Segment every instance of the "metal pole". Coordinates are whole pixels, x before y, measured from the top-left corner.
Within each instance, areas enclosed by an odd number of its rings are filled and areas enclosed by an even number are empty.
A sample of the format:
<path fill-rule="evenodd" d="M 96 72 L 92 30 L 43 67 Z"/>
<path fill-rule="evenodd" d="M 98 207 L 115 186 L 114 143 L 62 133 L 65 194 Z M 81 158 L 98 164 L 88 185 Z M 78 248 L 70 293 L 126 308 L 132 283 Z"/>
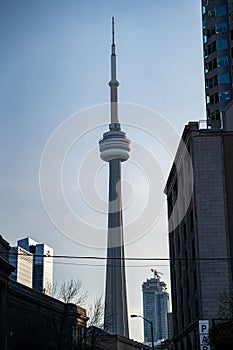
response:
<path fill-rule="evenodd" d="M 150 323 L 151 327 L 151 333 L 152 345 L 152 349 L 155 350 L 154 347 L 154 335 L 153 326 L 153 322 L 148 320 L 146 320 Z"/>
<path fill-rule="evenodd" d="M 151 335 L 152 345 L 152 349 L 155 350 L 154 345 L 154 338 L 153 325 L 153 321 L 151 321 L 140 315 L 133 315 L 135 314 L 131 315 L 131 319 L 132 318 L 138 317 L 141 318 L 150 324 L 151 328 Z"/>

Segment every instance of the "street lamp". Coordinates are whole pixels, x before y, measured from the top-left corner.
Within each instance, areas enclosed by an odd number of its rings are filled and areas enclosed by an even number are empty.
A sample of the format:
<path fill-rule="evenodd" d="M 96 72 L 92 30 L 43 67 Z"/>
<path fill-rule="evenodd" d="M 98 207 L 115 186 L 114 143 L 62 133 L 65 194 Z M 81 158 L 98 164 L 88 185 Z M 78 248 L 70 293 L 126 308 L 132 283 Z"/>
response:
<path fill-rule="evenodd" d="M 149 320 L 142 316 L 133 314 L 132 316 L 131 314 L 131 318 L 135 318 L 137 317 L 141 318 L 150 324 L 151 330 L 151 335 L 152 345 L 152 349 L 155 350 L 154 345 L 154 339 L 153 326 L 153 322 Z"/>

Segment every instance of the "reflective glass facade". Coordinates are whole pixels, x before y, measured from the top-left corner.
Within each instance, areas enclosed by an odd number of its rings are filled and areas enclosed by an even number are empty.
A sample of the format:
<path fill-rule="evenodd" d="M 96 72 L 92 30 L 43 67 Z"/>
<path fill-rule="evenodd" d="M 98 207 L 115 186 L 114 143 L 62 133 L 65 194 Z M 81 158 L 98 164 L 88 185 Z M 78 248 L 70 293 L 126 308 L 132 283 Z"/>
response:
<path fill-rule="evenodd" d="M 24 249 L 28 252 L 30 252 L 33 258 L 32 275 L 32 288 L 40 292 L 47 294 L 51 294 L 52 290 L 53 280 L 53 261 L 51 257 L 53 254 L 53 249 L 47 245 L 42 243 L 39 243 L 28 237 L 17 241 L 18 246 Z"/>
<path fill-rule="evenodd" d="M 10 249 L 9 262 L 15 267 L 15 271 L 11 272 L 10 278 L 32 289 L 33 262 L 33 257 L 31 253 L 30 253 L 26 250 L 20 247 L 13 247 Z"/>
<path fill-rule="evenodd" d="M 168 314 L 168 294 L 166 290 L 166 284 L 161 281 L 159 277 L 154 277 L 156 278 L 147 279 L 147 281 L 142 284 L 143 300 L 143 314 L 146 319 L 153 322 L 154 336 L 154 340 L 155 342 L 162 339 L 167 339 L 168 337 L 167 312 Z M 151 330 L 149 322 L 144 322 L 144 342 L 152 342 L 151 335 Z"/>
<path fill-rule="evenodd" d="M 202 0 L 202 19 L 203 39 L 204 61 L 205 86 L 206 98 L 206 107 L 208 126 L 210 128 L 222 128 L 222 112 L 227 104 L 232 98 L 233 93 L 232 84 L 232 73 L 233 37 L 233 0 Z"/>

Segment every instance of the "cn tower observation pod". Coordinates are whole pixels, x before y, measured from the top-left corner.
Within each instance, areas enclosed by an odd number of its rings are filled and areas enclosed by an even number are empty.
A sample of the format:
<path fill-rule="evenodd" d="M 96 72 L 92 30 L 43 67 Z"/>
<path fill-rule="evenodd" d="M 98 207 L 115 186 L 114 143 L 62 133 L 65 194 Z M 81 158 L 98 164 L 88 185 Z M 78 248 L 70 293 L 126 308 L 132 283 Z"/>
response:
<path fill-rule="evenodd" d="M 122 131 L 118 130 L 114 131 L 112 130 L 105 133 L 104 132 L 103 138 L 99 141 L 99 145 L 100 155 L 101 159 L 107 162 L 112 161 L 110 160 L 118 159 L 121 161 L 126 161 L 129 157 L 130 145 L 130 141 L 126 136 L 126 134 Z"/>

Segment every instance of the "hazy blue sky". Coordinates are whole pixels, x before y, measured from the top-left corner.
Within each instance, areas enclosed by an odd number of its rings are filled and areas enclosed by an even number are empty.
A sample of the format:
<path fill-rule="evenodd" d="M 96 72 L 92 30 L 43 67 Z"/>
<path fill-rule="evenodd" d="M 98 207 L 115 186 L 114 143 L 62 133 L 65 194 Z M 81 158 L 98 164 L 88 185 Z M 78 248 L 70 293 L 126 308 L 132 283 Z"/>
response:
<path fill-rule="evenodd" d="M 107 127 L 109 115 L 102 115 L 102 121 L 106 121 L 106 127 L 93 130 L 83 136 L 81 143 L 77 142 L 71 147 L 63 165 L 63 185 L 69 205 L 86 220 L 91 219 L 93 227 L 102 225 L 103 235 L 98 246 L 99 232 L 93 239 L 94 243 L 82 241 L 80 227 L 76 226 L 78 238 L 67 239 L 51 222 L 43 206 L 39 186 L 39 173 L 41 157 L 45 146 L 55 129 L 71 115 L 89 107 L 109 102 L 111 17 L 115 15 L 119 90 L 119 101 L 143 106 L 158 112 L 181 134 L 186 122 L 205 118 L 202 55 L 200 1 L 186 0 L 128 0 L 122 1 L 92 0 L 46 0 L 37 1 L 31 0 L 5 0 L 0 3 L 1 68 L 1 102 L 0 106 L 1 120 L 1 161 L 0 232 L 13 246 L 18 239 L 28 235 L 53 247 L 55 254 L 105 256 L 102 242 L 105 238 L 106 215 L 92 215 L 86 203 L 78 197 L 77 174 L 86 160 L 87 166 L 83 171 L 83 178 L 91 178 L 92 167 L 88 167 L 89 162 L 94 167 L 96 157 L 99 169 L 95 175 L 96 191 L 101 197 L 106 199 L 107 189 L 107 166 L 102 166 L 98 154 L 97 142 Z M 164 200 L 163 190 L 171 161 L 162 151 L 155 136 L 156 122 L 151 126 L 153 133 L 152 138 L 146 136 L 138 125 L 134 127 L 134 110 L 129 108 L 130 125 L 125 128 L 131 139 L 146 147 L 156 158 L 156 168 L 147 168 L 141 146 L 132 149 L 134 162 L 124 163 L 124 171 L 135 184 L 131 188 L 125 189 L 126 196 L 133 205 L 126 216 L 126 222 L 134 220 L 134 212 L 140 216 L 135 199 L 145 196 L 147 179 L 156 172 L 155 178 L 160 173 L 154 200 L 163 206 Z M 84 289 L 90 290 L 90 301 L 97 295 L 104 293 L 104 271 L 103 262 L 67 260 L 63 261 L 57 260 L 54 266 L 54 277 L 58 282 L 71 277 L 82 279 Z M 163 210 L 159 222 L 142 237 L 127 238 L 126 255 L 130 257 L 168 257 L 168 248 L 165 210 Z M 169 284 L 169 270 L 167 262 L 150 263 L 146 262 L 131 262 L 127 270 L 129 313 L 142 313 L 141 283 L 152 275 L 149 268 L 156 267 L 164 273 L 163 279 Z M 132 338 L 142 340 L 142 322 L 134 319 L 129 320 Z M 103 109 L 97 107 L 93 113 L 93 127 Z M 140 124 L 150 130 L 150 124 L 142 112 Z M 81 130 L 88 118 L 84 113 L 79 118 Z M 89 159 L 84 156 L 96 146 Z M 150 207 L 148 213 L 153 216 L 154 208 Z M 120 116 L 122 122 L 127 122 L 125 116 Z M 146 176 L 142 180 L 143 170 Z M 85 191 L 85 184 L 80 191 Z M 55 159 L 60 154 L 54 154 Z"/>

